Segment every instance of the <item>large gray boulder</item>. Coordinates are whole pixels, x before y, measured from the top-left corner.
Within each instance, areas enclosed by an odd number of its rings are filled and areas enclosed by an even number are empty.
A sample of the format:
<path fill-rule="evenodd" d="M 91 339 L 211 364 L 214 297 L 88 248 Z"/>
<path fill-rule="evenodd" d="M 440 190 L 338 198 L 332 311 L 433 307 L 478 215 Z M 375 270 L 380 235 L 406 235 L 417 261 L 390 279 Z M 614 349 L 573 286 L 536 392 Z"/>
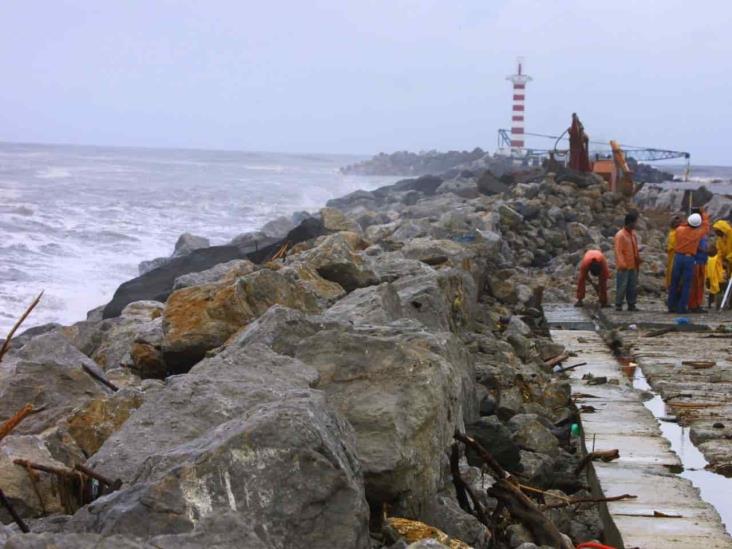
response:
<path fill-rule="evenodd" d="M 174 290 L 188 287 L 214 283 L 233 282 L 237 277 L 246 275 L 254 271 L 258 268 L 255 264 L 247 260 L 234 260 L 216 265 L 209 269 L 202 271 L 183 275 L 175 279 L 173 286 Z"/>
<path fill-rule="evenodd" d="M 288 232 L 295 228 L 295 224 L 290 217 L 281 216 L 265 224 L 261 229 L 261 233 L 270 238 L 282 238 L 286 236 Z"/>
<path fill-rule="evenodd" d="M 178 257 L 186 255 L 197 249 L 206 248 L 210 246 L 210 242 L 207 238 L 190 234 L 192 233 L 185 233 L 181 234 L 176 243 L 174 249 L 173 257 Z"/>
<path fill-rule="evenodd" d="M 416 324 L 403 321 L 400 325 L 325 329 L 301 341 L 295 356 L 316 369 L 319 375 L 316 386 L 326 393 L 328 402 L 346 417 L 355 430 L 357 439 L 357 452 L 365 474 L 367 498 L 373 502 L 390 502 L 397 511 L 415 513 L 438 491 L 443 481 L 443 460 L 456 428 L 462 428 L 465 418 L 470 421 L 477 416 L 471 363 L 459 342 L 448 333 L 429 334 Z"/>
<path fill-rule="evenodd" d="M 275 305 L 235 336 L 230 345 L 244 347 L 257 344 L 266 346 L 278 353 L 290 356 L 294 356 L 297 347 L 302 340 L 313 335 L 326 327 L 335 328 L 338 324 L 326 320 L 320 316 L 308 315 L 298 310 L 291 309 L 281 305 Z"/>
<path fill-rule="evenodd" d="M 222 283 L 184 288 L 173 293 L 166 303 L 162 325 L 164 333 L 162 348 L 166 364 L 176 372 L 184 371 L 201 359 L 207 351 L 224 344 L 229 337 L 262 314 L 274 304 L 280 304 L 293 308 L 311 312 L 319 311 L 315 294 L 294 282 L 279 271 L 261 269 L 239 278 L 231 284 Z"/>
<path fill-rule="evenodd" d="M 403 317 L 402 303 L 394 286 L 389 283 L 354 290 L 323 313 L 323 317 L 328 320 L 346 322 L 353 324 L 361 323 L 368 324 L 385 324 Z"/>
<path fill-rule="evenodd" d="M 278 355 L 263 346 L 232 344 L 217 356 L 201 362 L 186 375 L 173 377 L 154 399 L 147 399 L 118 432 L 111 436 L 89 463 L 98 471 L 125 480 L 124 489 L 97 500 L 75 514 L 66 527 L 70 531 L 133 536 L 148 539 L 158 536 L 184 536 L 182 540 L 206 540 L 229 536 L 219 547 L 240 547 L 241 539 L 254 538 L 253 546 L 298 548 L 340 546 L 368 548 L 367 515 L 360 470 L 354 449 L 354 435 L 349 425 L 326 404 L 324 394 L 309 388 L 318 378 L 317 372 L 294 359 Z"/>
<path fill-rule="evenodd" d="M 461 269 L 445 269 L 438 271 L 432 269 L 421 274 L 401 277 L 393 282 L 401 301 L 404 316 L 417 320 L 425 326 L 434 330 L 457 330 L 464 327 L 476 316 L 477 298 L 477 288 L 471 276 Z"/>
<path fill-rule="evenodd" d="M 326 236 L 316 247 L 299 254 L 299 260 L 304 262 L 315 268 L 320 276 L 325 279 L 336 283 L 349 292 L 355 289 L 372 285 L 378 283 L 378 279 L 372 268 L 368 258 L 361 253 L 368 245 L 355 233 L 345 231 Z"/>
<path fill-rule="evenodd" d="M 210 247 L 210 243 L 208 239 L 204 237 L 194 235 L 190 233 L 182 233 L 178 239 L 174 247 L 174 251 L 170 257 L 161 257 L 150 260 L 143 261 L 139 264 L 138 269 L 140 275 L 144 274 L 160 267 L 170 262 L 172 258 L 185 256 L 198 249 Z"/>
<path fill-rule="evenodd" d="M 17 434 L 38 434 L 49 428 L 76 407 L 98 395 L 106 394 L 109 390 L 93 379 L 83 370 L 82 365 L 98 370 L 96 364 L 76 348 L 60 332 L 51 332 L 32 339 L 16 352 L 11 352 L 3 361 L 3 374 L 0 378 L 0 422 L 4 421 L 12 416 L 27 404 L 32 404 L 39 412 L 27 417 L 13 432 Z"/>
<path fill-rule="evenodd" d="M 458 178 L 445 181 L 436 189 L 436 193 L 440 194 L 447 193 L 451 193 L 463 198 L 466 198 L 470 199 L 475 198 L 479 195 L 479 190 L 475 180 L 470 178 Z"/>

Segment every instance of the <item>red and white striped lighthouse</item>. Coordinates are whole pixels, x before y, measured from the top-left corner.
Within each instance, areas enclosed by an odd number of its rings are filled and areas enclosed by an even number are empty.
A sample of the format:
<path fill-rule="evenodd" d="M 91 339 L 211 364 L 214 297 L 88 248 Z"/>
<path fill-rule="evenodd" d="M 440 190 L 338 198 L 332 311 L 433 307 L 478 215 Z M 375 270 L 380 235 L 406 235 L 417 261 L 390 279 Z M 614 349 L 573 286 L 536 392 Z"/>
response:
<path fill-rule="evenodd" d="M 523 58 L 517 58 L 517 73 L 506 78 L 513 83 L 513 103 L 512 107 L 511 142 L 511 149 L 512 155 L 520 156 L 525 146 L 524 136 L 525 124 L 525 98 L 526 84 L 533 79 L 523 72 Z"/>

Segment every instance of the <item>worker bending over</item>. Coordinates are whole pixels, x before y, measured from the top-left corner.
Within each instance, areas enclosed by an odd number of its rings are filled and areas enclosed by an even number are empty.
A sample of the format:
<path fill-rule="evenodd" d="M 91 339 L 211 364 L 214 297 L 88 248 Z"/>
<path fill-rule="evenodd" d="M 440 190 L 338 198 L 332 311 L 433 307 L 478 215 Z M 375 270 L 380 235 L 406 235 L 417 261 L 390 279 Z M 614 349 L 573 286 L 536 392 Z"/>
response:
<path fill-rule="evenodd" d="M 675 253 L 671 284 L 668 290 L 668 299 L 667 303 L 669 312 L 687 314 L 696 255 L 702 238 L 708 234 L 710 228 L 708 215 L 703 209 L 701 213 L 694 213 L 689 216 L 687 222 L 680 225 L 676 230 L 676 240 Z"/>
<path fill-rule="evenodd" d="M 586 283 L 589 274 L 595 276 L 598 281 L 597 286 L 590 278 L 590 283 L 595 287 L 600 305 L 605 308 L 608 304 L 607 283 L 610 276 L 608 262 L 600 250 L 590 250 L 585 253 L 579 267 L 579 274 L 577 286 L 577 298 L 576 307 L 582 307 L 586 292 Z"/>
<path fill-rule="evenodd" d="M 616 294 L 615 303 L 617 311 L 622 311 L 623 304 L 627 299 L 628 311 L 636 311 L 638 274 L 641 261 L 639 253 L 637 238 L 635 230 L 639 215 L 635 212 L 630 212 L 625 216 L 624 227 L 617 232 L 614 238 L 614 242 L 616 266 Z"/>

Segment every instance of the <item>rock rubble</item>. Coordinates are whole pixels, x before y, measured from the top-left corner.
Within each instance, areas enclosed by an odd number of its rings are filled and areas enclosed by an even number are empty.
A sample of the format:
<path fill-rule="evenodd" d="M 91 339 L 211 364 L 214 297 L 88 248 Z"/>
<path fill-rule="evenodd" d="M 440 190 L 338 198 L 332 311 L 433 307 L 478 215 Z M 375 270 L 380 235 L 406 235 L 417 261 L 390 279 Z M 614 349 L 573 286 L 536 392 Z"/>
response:
<path fill-rule="evenodd" d="M 189 251 L 123 285 L 103 314 L 70 326 L 49 326 L 45 333 L 21 338 L 0 364 L 0 422 L 30 402 L 38 410 L 0 442 L 0 485 L 33 531 L 22 535 L 1 510 L 6 547 L 342 547 L 367 548 L 408 546 L 383 518 L 423 522 L 472 547 L 530 547 L 535 540 L 514 516 L 486 526 L 457 499 L 450 459 L 456 430 L 471 435 L 524 483 L 548 493 L 536 502 L 587 495 L 588 480 L 573 473 L 579 460 L 569 427 L 578 420 L 567 383 L 544 364 L 564 350 L 547 338 L 540 299 L 565 300 L 571 297 L 578 260 L 588 247 L 606 249 L 612 264 L 611 238 L 630 206 L 593 176 L 537 174 L 510 185 L 486 173 L 449 178 L 421 177 L 370 192 L 360 191 L 331 201 L 317 214 L 269 224 L 253 237 L 240 236 L 229 246 L 200 247 L 195 239 L 186 239 Z M 123 483 L 119 489 L 88 502 L 76 500 L 59 488 L 52 474 L 37 472 L 38 480 L 12 461 L 18 457 L 70 471 L 78 463 Z M 550 519 L 575 543 L 602 538 L 602 524 L 596 506 L 552 509 Z M 499 502 L 485 491 L 497 480 L 475 452 L 458 447 L 458 472 L 490 517 Z M 664 232 L 642 218 L 641 233 L 646 252 L 644 291 L 660 292 Z M 117 393 L 88 375 L 83 364 L 119 386 Z M 439 541 L 421 540 L 408 547 L 439 547 Z"/>

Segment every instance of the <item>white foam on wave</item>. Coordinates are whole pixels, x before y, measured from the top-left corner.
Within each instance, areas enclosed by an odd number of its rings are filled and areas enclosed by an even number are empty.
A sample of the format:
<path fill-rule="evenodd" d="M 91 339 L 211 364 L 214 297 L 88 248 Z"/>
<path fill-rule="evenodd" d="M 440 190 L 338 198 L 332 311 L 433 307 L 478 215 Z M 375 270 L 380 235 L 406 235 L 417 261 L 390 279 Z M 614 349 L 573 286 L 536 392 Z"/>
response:
<path fill-rule="evenodd" d="M 35 175 L 37 178 L 44 179 L 63 179 L 68 178 L 72 175 L 70 171 L 64 168 L 58 167 L 49 167 L 44 169 L 37 171 Z"/>

